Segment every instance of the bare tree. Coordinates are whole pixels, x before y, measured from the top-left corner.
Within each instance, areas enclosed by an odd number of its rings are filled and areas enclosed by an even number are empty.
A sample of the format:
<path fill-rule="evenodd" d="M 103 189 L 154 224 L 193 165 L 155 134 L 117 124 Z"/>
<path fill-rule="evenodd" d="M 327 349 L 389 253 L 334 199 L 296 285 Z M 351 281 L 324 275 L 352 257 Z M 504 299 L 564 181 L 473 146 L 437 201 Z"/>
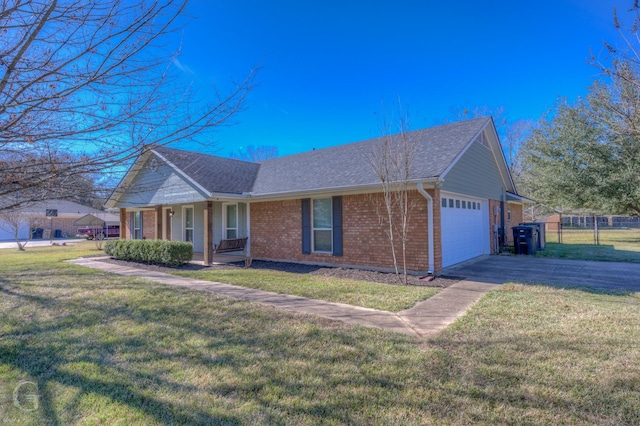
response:
<path fill-rule="evenodd" d="M 11 233 L 18 246 L 19 251 L 24 251 L 26 246 L 31 240 L 33 236 L 32 229 L 41 226 L 44 220 L 44 216 L 33 213 L 16 210 L 12 210 L 0 211 L 0 228 L 7 232 Z M 21 238 L 21 233 L 26 228 L 28 232 L 26 238 Z"/>
<path fill-rule="evenodd" d="M 234 159 L 242 160 L 243 161 L 258 162 L 278 157 L 278 147 L 269 145 L 248 145 L 247 147 L 241 148 L 236 152 L 232 153 L 230 157 Z"/>
<path fill-rule="evenodd" d="M 232 116 L 242 109 L 247 92 L 253 87 L 254 70 L 223 94 L 213 88 L 210 99 L 206 99 L 179 61 L 179 45 L 172 45 L 170 35 L 175 33 L 186 6 L 186 0 L 0 0 L 2 7 L 0 14 L 0 182 L 0 196 L 6 209 L 34 200 L 60 198 L 63 193 L 73 193 L 78 190 L 76 176 L 117 171 L 146 149 L 179 141 L 197 141 L 219 126 L 229 122 Z"/>
<path fill-rule="evenodd" d="M 401 283 L 407 284 L 407 243 L 409 239 L 409 234 L 411 214 L 416 205 L 409 197 L 411 174 L 417 147 L 416 142 L 408 137 L 408 119 L 405 115 L 398 120 L 399 133 L 392 135 L 392 128 L 387 120 L 383 119 L 382 127 L 384 136 L 380 139 L 380 143 L 368 154 L 367 158 L 379 181 L 382 191 L 382 203 L 379 198 L 371 197 L 375 204 L 379 221 L 382 226 L 389 241 L 396 275 Z"/>

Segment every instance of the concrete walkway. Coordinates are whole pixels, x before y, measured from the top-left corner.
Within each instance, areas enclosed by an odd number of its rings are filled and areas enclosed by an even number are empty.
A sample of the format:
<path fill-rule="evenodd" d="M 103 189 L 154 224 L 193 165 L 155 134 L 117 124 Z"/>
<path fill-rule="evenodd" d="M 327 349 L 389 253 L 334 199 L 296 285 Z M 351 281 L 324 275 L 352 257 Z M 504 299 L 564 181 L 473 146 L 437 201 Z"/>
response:
<path fill-rule="evenodd" d="M 412 308 L 396 313 L 313 299 L 253 289 L 232 285 L 177 276 L 169 274 L 102 262 L 103 258 L 81 258 L 68 262 L 125 276 L 139 277 L 166 284 L 211 292 L 226 297 L 259 303 L 277 308 L 316 315 L 350 324 L 381 328 L 420 337 L 434 336 L 462 315 L 487 292 L 498 287 L 498 285 L 471 281 L 461 281 L 443 290 L 435 296 L 417 304 Z"/>

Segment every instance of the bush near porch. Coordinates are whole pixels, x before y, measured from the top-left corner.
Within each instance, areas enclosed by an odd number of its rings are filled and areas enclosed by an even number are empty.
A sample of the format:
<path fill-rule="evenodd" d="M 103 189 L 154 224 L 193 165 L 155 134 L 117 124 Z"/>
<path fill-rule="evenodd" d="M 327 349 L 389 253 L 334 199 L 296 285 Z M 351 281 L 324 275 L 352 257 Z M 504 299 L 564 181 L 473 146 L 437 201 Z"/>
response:
<path fill-rule="evenodd" d="M 110 240 L 105 246 L 105 253 L 117 259 L 130 261 L 143 262 L 173 266 L 177 266 L 182 265 L 193 259 L 193 247 L 191 243 L 186 242 L 159 240 Z"/>

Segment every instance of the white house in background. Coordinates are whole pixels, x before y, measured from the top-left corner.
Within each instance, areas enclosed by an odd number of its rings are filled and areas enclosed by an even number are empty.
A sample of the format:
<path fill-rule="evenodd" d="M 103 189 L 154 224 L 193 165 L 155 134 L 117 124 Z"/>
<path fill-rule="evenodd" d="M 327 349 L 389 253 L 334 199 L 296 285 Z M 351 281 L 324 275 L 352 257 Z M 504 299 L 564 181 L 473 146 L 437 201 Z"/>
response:
<path fill-rule="evenodd" d="M 29 237 L 30 227 L 27 219 L 34 216 L 38 218 L 38 227 L 48 231 L 55 237 L 55 230 L 60 230 L 63 235 L 65 234 L 69 237 L 75 237 L 75 227 L 74 222 L 87 214 L 95 214 L 100 212 L 99 210 L 70 201 L 64 200 L 52 200 L 35 203 L 17 211 L 25 219 L 20 223 L 19 232 L 19 239 L 25 239 Z M 14 232 L 11 227 L 0 213 L 0 240 L 14 240 Z M 52 214 L 55 210 L 56 216 L 47 217 L 47 210 Z"/>

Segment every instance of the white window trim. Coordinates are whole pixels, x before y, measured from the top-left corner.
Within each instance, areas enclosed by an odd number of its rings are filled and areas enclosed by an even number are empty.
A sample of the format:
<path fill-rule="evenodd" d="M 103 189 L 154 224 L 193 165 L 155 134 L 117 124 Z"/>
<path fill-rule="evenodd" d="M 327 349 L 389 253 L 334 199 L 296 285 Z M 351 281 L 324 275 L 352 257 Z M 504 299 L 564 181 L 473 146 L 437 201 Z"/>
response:
<path fill-rule="evenodd" d="M 164 222 L 167 220 L 167 212 L 168 212 L 172 211 L 172 207 L 163 207 L 162 212 L 163 217 L 162 218 L 163 225 L 162 234 L 162 238 L 163 240 L 167 240 L 167 226 L 168 226 L 172 240 L 174 238 L 173 227 L 173 216 L 169 215 L 168 223 Z"/>
<path fill-rule="evenodd" d="M 136 210 L 131 212 L 130 221 L 131 219 L 130 238 L 133 239 L 142 239 L 143 237 L 143 211 L 141 210 Z M 139 213 L 140 215 L 140 227 L 138 228 L 135 227 L 135 215 Z M 136 228 L 140 230 L 140 238 L 135 238 L 135 232 Z"/>
<path fill-rule="evenodd" d="M 195 224 L 195 209 L 193 205 L 183 205 L 182 208 L 181 229 L 182 227 L 181 237 L 181 241 L 187 242 L 186 235 L 186 229 L 192 229 L 192 239 L 195 239 L 195 230 L 194 232 Z M 191 228 L 186 227 L 186 209 L 190 209 L 188 208 L 192 209 L 192 219 L 193 223 Z M 191 241 L 192 245 L 195 241 Z M 172 237 L 173 239 L 173 234 Z"/>
<path fill-rule="evenodd" d="M 333 252 L 333 197 L 324 197 L 320 198 L 315 198 L 311 200 L 311 248 L 313 253 L 330 254 L 334 253 Z M 324 200 L 329 199 L 331 203 L 330 213 L 331 215 L 331 223 L 330 228 L 314 228 L 314 202 L 317 200 Z M 329 230 L 331 234 L 331 251 L 323 251 L 315 250 L 315 230 Z"/>
<path fill-rule="evenodd" d="M 227 231 L 231 229 L 236 231 L 236 238 L 240 238 L 239 233 L 239 208 L 238 203 L 223 203 L 222 208 L 222 213 L 223 235 L 223 239 L 228 239 Z M 236 205 L 236 227 L 232 228 L 228 227 L 227 218 L 227 207 L 231 205 Z"/>

